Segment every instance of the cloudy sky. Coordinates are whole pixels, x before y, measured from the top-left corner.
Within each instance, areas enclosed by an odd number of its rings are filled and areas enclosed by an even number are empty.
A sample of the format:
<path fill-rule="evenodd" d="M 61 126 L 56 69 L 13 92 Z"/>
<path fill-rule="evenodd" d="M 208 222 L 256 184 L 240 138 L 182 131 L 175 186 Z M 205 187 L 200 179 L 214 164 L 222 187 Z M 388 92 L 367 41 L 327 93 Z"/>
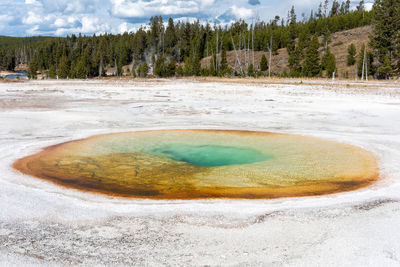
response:
<path fill-rule="evenodd" d="M 118 33 L 137 29 L 142 24 L 146 24 L 151 16 L 161 15 L 166 19 L 170 17 L 175 19 L 190 20 L 198 19 L 203 22 L 207 21 L 213 23 L 228 23 L 233 20 L 242 19 L 250 21 L 255 17 L 259 17 L 263 20 L 268 21 L 276 15 L 286 17 L 289 9 L 294 5 L 300 19 L 303 12 L 308 15 L 312 9 L 317 9 L 320 0 L 237 0 L 180 0 L 176 1 L 168 0 L 0 0 L 0 35 L 17 36 L 51 35 L 58 36 L 65 36 L 72 33 L 89 35 L 107 32 Z M 355 6 L 358 1 L 353 1 Z"/>

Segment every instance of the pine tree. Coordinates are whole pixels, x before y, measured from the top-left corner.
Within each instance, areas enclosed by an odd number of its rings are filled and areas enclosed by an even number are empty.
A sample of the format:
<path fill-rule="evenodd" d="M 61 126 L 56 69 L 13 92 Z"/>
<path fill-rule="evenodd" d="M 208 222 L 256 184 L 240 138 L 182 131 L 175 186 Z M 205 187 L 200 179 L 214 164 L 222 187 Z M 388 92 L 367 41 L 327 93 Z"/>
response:
<path fill-rule="evenodd" d="M 263 53 L 260 63 L 260 70 L 263 71 L 267 71 L 269 66 L 268 65 L 268 61 L 265 55 Z"/>
<path fill-rule="evenodd" d="M 193 75 L 193 71 L 191 58 L 190 57 L 186 57 L 185 59 L 183 71 L 185 76 L 189 76 Z"/>
<path fill-rule="evenodd" d="M 176 67 L 176 62 L 173 60 L 172 60 L 166 65 L 166 69 L 165 71 L 166 77 L 170 77 L 175 75 Z"/>
<path fill-rule="evenodd" d="M 314 35 L 310 42 L 306 52 L 306 57 L 303 66 L 303 74 L 308 77 L 313 77 L 319 75 L 320 75 L 321 70 L 319 54 L 318 50 L 319 46 L 319 43 L 317 35 Z"/>
<path fill-rule="evenodd" d="M 182 77 L 184 75 L 184 71 L 181 65 L 179 65 L 176 69 L 176 74 L 180 77 Z"/>
<path fill-rule="evenodd" d="M 395 52 L 395 57 L 397 60 L 397 65 L 396 67 L 398 72 L 400 72 L 400 33 L 397 37 L 396 44 L 397 48 Z"/>
<path fill-rule="evenodd" d="M 77 78 L 76 77 L 76 74 L 77 64 L 76 60 L 73 60 L 70 65 L 69 71 L 67 77 L 73 79 Z"/>
<path fill-rule="evenodd" d="M 155 64 L 154 74 L 160 77 L 164 77 L 168 76 L 166 74 L 165 57 L 164 56 L 161 56 L 157 57 Z"/>
<path fill-rule="evenodd" d="M 378 66 L 383 65 L 387 70 L 388 62 L 391 67 L 394 61 L 398 61 L 400 58 L 394 53 L 398 44 L 397 42 L 400 35 L 400 15 L 399 17 L 400 9 L 400 1 L 396 0 L 376 0 L 374 6 L 373 29 L 373 33 L 370 39 L 370 44 L 374 50 L 378 60 Z"/>
<path fill-rule="evenodd" d="M 316 12 L 316 16 L 319 20 L 320 19 L 323 17 L 322 12 L 322 3 L 320 2 L 317 13 Z"/>
<path fill-rule="evenodd" d="M 122 76 L 123 74 L 123 64 L 121 60 L 119 60 L 117 64 L 117 70 L 116 75 L 118 76 Z"/>
<path fill-rule="evenodd" d="M 28 72 L 28 78 L 32 79 L 36 79 L 37 77 L 37 69 L 38 71 L 36 60 L 32 60 L 29 65 Z"/>
<path fill-rule="evenodd" d="M 334 72 L 336 72 L 336 61 L 334 56 L 331 52 L 329 48 L 328 46 L 322 60 L 322 65 L 321 63 L 322 69 L 326 70 L 326 73 L 329 78 L 332 78 Z"/>
<path fill-rule="evenodd" d="M 225 72 L 228 68 L 228 64 L 227 60 L 226 51 L 225 47 L 223 46 L 221 54 L 221 60 L 220 67 L 222 74 L 223 76 Z"/>
<path fill-rule="evenodd" d="M 213 54 L 210 60 L 209 73 L 209 75 L 214 76 L 218 75 L 217 74 L 215 66 L 216 66 L 215 61 L 216 63 L 216 58 L 215 54 Z"/>
<path fill-rule="evenodd" d="M 302 72 L 302 66 L 301 64 L 303 60 L 304 54 L 304 49 L 307 45 L 310 39 L 309 29 L 304 29 L 299 32 L 297 44 L 292 52 L 289 56 L 288 62 L 289 70 L 289 75 L 292 77 L 297 77 L 301 76 Z"/>
<path fill-rule="evenodd" d="M 160 46 L 162 39 L 162 35 L 164 30 L 162 17 L 160 16 L 150 17 L 150 34 L 149 38 L 155 52 L 156 53 L 158 54 L 160 51 Z"/>
<path fill-rule="evenodd" d="M 175 56 L 175 48 L 177 41 L 177 37 L 176 35 L 174 23 L 172 18 L 169 18 L 168 23 L 168 25 L 165 32 L 164 42 L 165 50 L 166 54 L 173 56 Z"/>
<path fill-rule="evenodd" d="M 289 55 L 290 55 L 294 52 L 296 44 L 295 43 L 297 37 L 296 26 L 296 15 L 295 10 L 293 5 L 292 8 L 289 14 L 289 21 L 290 19 L 289 28 L 289 34 L 287 44 L 287 50 Z"/>
<path fill-rule="evenodd" d="M 347 66 L 353 66 L 356 62 L 356 57 L 355 59 L 356 53 L 356 48 L 354 44 L 352 42 L 351 46 L 350 44 L 347 50 L 348 51 L 347 60 Z"/>
<path fill-rule="evenodd" d="M 148 37 L 146 31 L 141 27 L 136 33 L 134 40 L 134 45 L 135 49 L 133 50 L 134 52 L 134 59 L 138 61 L 143 61 L 145 58 L 145 52 L 147 47 L 148 41 Z"/>
<path fill-rule="evenodd" d="M 75 77 L 73 78 L 84 79 L 87 77 L 87 74 L 84 59 L 82 58 L 80 59 L 79 59 L 77 64 L 76 66 Z"/>
<path fill-rule="evenodd" d="M 329 47 L 330 46 L 328 46 L 325 51 L 325 52 L 322 57 L 321 60 L 321 68 L 322 70 L 326 70 L 326 67 L 330 57 L 331 53 Z"/>
<path fill-rule="evenodd" d="M 331 34 L 328 23 L 326 22 L 323 29 L 322 33 L 323 37 L 323 45 L 326 46 L 331 42 Z"/>
<path fill-rule="evenodd" d="M 148 64 L 145 62 L 139 66 L 138 71 L 139 77 L 145 78 L 146 77 L 147 77 L 149 70 Z"/>
<path fill-rule="evenodd" d="M 351 12 L 350 11 L 350 7 L 351 1 L 350 0 L 346 0 L 345 9 L 345 13 Z"/>
<path fill-rule="evenodd" d="M 288 61 L 289 65 L 290 73 L 289 73 L 291 77 L 297 77 L 301 76 L 302 70 L 301 62 L 302 60 L 302 56 L 303 52 L 301 47 L 298 44 L 295 49 L 289 57 Z"/>
<path fill-rule="evenodd" d="M 365 10 L 365 2 L 366 1 L 362 0 L 358 3 L 360 4 L 356 7 L 357 11 L 361 11 Z"/>
<path fill-rule="evenodd" d="M 199 76 L 201 73 L 201 67 L 200 58 L 197 54 L 195 57 L 194 55 L 194 58 L 192 62 L 192 75 Z"/>
<path fill-rule="evenodd" d="M 53 66 L 52 64 L 47 72 L 47 77 L 53 79 L 54 79 L 57 77 L 56 68 L 56 67 L 53 63 Z"/>
<path fill-rule="evenodd" d="M 136 78 L 137 76 L 137 66 L 134 64 L 132 67 L 131 74 L 133 78 Z"/>
<path fill-rule="evenodd" d="M 329 0 L 325 0 L 324 3 L 324 17 L 327 17 L 327 12 L 328 8 Z"/>
<path fill-rule="evenodd" d="M 247 75 L 250 77 L 254 77 L 255 75 L 254 68 L 253 64 L 251 64 L 248 66 Z"/>
<path fill-rule="evenodd" d="M 67 58 L 65 55 L 61 57 L 60 62 L 58 68 L 58 74 L 59 78 L 64 79 L 68 78 L 69 73 L 70 71 L 67 59 Z"/>
<path fill-rule="evenodd" d="M 331 9 L 329 17 L 330 15 L 330 17 L 335 16 L 339 14 L 339 8 L 340 6 L 337 0 L 333 0 L 332 6 Z"/>
<path fill-rule="evenodd" d="M 393 72 L 393 67 L 392 69 L 390 58 L 389 60 L 389 55 L 386 55 L 383 64 L 379 67 L 377 71 L 379 76 L 379 78 L 384 79 L 389 79 Z"/>
<path fill-rule="evenodd" d="M 374 63 L 374 55 L 372 51 L 367 51 L 366 55 L 367 63 L 367 67 L 368 75 L 370 76 L 375 74 L 376 72 L 376 67 Z"/>
<path fill-rule="evenodd" d="M 340 6 L 339 13 L 341 15 L 346 14 L 345 7 L 345 2 L 342 2 Z"/>

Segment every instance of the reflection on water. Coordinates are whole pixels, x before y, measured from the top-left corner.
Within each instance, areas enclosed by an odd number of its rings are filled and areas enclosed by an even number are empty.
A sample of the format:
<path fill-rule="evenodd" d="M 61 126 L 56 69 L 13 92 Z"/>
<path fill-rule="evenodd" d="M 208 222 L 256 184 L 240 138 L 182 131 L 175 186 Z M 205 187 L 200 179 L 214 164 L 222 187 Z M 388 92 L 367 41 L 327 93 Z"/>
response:
<path fill-rule="evenodd" d="M 17 79 L 26 78 L 27 76 L 27 71 L 16 71 L 12 73 L 3 74 L 1 77 L 11 80 L 13 79 Z"/>
<path fill-rule="evenodd" d="M 371 153 L 356 147 L 314 138 L 291 135 L 260 132 L 205 130 L 168 130 L 124 133 L 98 136 L 86 139 L 74 141 L 47 148 L 41 152 L 17 161 L 12 167 L 26 174 L 42 178 L 67 187 L 88 191 L 127 197 L 163 199 L 230 198 L 269 198 L 316 195 L 347 191 L 367 186 L 378 179 L 377 161 Z"/>

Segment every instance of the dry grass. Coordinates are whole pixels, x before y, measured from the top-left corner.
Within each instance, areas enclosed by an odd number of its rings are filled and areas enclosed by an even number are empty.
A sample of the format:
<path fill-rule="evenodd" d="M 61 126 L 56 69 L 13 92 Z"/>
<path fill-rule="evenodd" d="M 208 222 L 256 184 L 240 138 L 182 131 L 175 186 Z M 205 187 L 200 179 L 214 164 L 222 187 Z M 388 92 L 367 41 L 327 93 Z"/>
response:
<path fill-rule="evenodd" d="M 83 83 L 90 82 L 91 86 L 98 84 L 99 85 L 118 83 L 130 84 L 153 83 L 160 83 L 180 81 L 184 81 L 205 83 L 212 82 L 216 83 L 245 84 L 262 84 L 269 85 L 267 84 L 312 85 L 324 87 L 337 88 L 341 87 L 348 88 L 400 88 L 400 80 L 371 80 L 367 81 L 355 80 L 351 76 L 349 79 L 339 78 L 332 81 L 331 79 L 323 78 L 285 78 L 272 76 L 271 78 L 265 77 L 254 78 L 250 77 L 243 78 L 239 77 L 211 77 L 213 76 L 204 77 L 200 76 L 163 78 L 135 78 L 128 76 L 124 77 L 105 77 L 97 78 L 99 77 L 83 80 L 71 80 L 67 79 L 51 80 L 44 80 L 45 83 L 53 81 L 58 84 L 63 85 L 73 83 Z M 36 83 L 42 81 L 14 80 L 0 79 L 0 83 L 20 83 L 31 82 Z M 400 90 L 394 93 L 399 94 Z"/>
<path fill-rule="evenodd" d="M 373 31 L 370 26 L 361 27 L 332 34 L 331 38 L 331 42 L 329 46 L 332 53 L 335 55 L 338 71 L 337 75 L 342 78 L 345 77 L 345 73 L 348 72 L 348 78 L 354 78 L 356 70 L 354 66 L 347 66 L 346 58 L 348 46 L 352 43 L 356 46 L 358 52 L 360 51 L 362 44 L 367 44 L 369 41 L 369 34 Z M 272 73 L 282 73 L 285 69 L 288 70 L 287 64 L 288 62 L 288 54 L 286 48 L 277 50 L 277 55 L 272 55 L 271 70 Z M 269 59 L 269 53 L 262 51 L 254 51 L 255 67 L 258 68 L 263 54 Z M 234 51 L 229 51 L 227 54 L 227 58 L 228 64 L 231 68 L 235 67 L 236 56 Z M 245 58 L 245 54 L 244 50 L 237 51 L 242 64 L 243 70 L 248 70 L 244 64 Z M 202 67 L 208 67 L 210 64 L 211 57 L 207 57 L 201 60 Z M 250 54 L 250 61 L 252 64 L 252 51 Z M 324 48 L 321 48 L 320 51 L 323 52 Z M 320 42 L 322 42 L 322 38 L 320 38 Z M 239 70 L 239 66 L 237 66 L 237 70 Z"/>
<path fill-rule="evenodd" d="M 332 34 L 332 41 L 329 46 L 332 53 L 335 55 L 338 72 L 339 77 L 344 77 L 347 70 L 350 78 L 354 78 L 356 73 L 356 66 L 347 66 L 347 59 L 346 61 L 347 53 L 347 48 L 352 42 L 356 47 L 358 54 L 361 49 L 362 45 L 364 44 L 368 45 L 369 40 L 369 36 L 372 32 L 372 29 L 370 26 L 368 26 L 357 28 L 350 30 L 344 31 Z"/>
<path fill-rule="evenodd" d="M 15 83 L 22 82 L 25 80 L 19 79 L 21 80 L 15 79 L 0 79 L 0 83 Z"/>

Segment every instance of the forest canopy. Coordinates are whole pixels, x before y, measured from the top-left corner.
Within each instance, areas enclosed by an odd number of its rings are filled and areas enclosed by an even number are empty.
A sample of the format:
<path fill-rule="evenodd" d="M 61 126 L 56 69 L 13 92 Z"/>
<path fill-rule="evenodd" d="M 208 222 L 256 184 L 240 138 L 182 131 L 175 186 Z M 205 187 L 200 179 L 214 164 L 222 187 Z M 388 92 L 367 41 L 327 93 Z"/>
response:
<path fill-rule="evenodd" d="M 387 78 L 399 71 L 400 40 L 399 31 L 400 19 L 398 19 L 400 0 L 377 0 L 371 12 L 365 10 L 362 0 L 354 11 L 350 9 L 350 1 L 339 2 L 335 0 L 331 3 L 327 1 L 320 4 L 317 11 L 312 11 L 308 17 L 303 15 L 301 21 L 296 17 L 295 6 L 291 8 L 287 18 L 276 17 L 269 22 L 259 21 L 250 24 L 243 20 L 237 21 L 227 26 L 206 23 L 174 21 L 171 17 L 166 23 L 160 15 L 150 18 L 149 23 L 135 32 L 87 36 L 75 35 L 64 37 L 32 37 L 24 38 L 0 37 L 0 69 L 13 70 L 17 65 L 24 64 L 29 65 L 29 76 L 34 79 L 38 73 L 45 73 L 47 78 L 86 78 L 109 75 L 124 75 L 141 76 L 154 75 L 159 77 L 200 75 L 229 76 L 233 75 L 244 76 L 264 75 L 268 69 L 268 58 L 262 58 L 262 62 L 255 62 L 251 57 L 251 51 L 265 51 L 275 55 L 279 49 L 286 48 L 288 55 L 288 73 L 275 73 L 275 75 L 285 75 L 293 77 L 305 76 L 310 77 L 321 76 L 324 71 L 329 78 L 336 69 L 335 56 L 330 52 L 329 47 L 332 33 L 372 24 L 374 28 L 369 53 L 373 57 L 369 74 L 382 78 Z M 228 66 L 226 58 L 227 51 L 244 51 L 245 60 L 236 55 L 235 66 Z M 210 57 L 210 64 L 205 68 L 201 67 L 200 60 Z M 354 51 L 351 47 L 348 64 L 354 64 Z M 322 54 L 320 47 L 324 47 Z"/>

